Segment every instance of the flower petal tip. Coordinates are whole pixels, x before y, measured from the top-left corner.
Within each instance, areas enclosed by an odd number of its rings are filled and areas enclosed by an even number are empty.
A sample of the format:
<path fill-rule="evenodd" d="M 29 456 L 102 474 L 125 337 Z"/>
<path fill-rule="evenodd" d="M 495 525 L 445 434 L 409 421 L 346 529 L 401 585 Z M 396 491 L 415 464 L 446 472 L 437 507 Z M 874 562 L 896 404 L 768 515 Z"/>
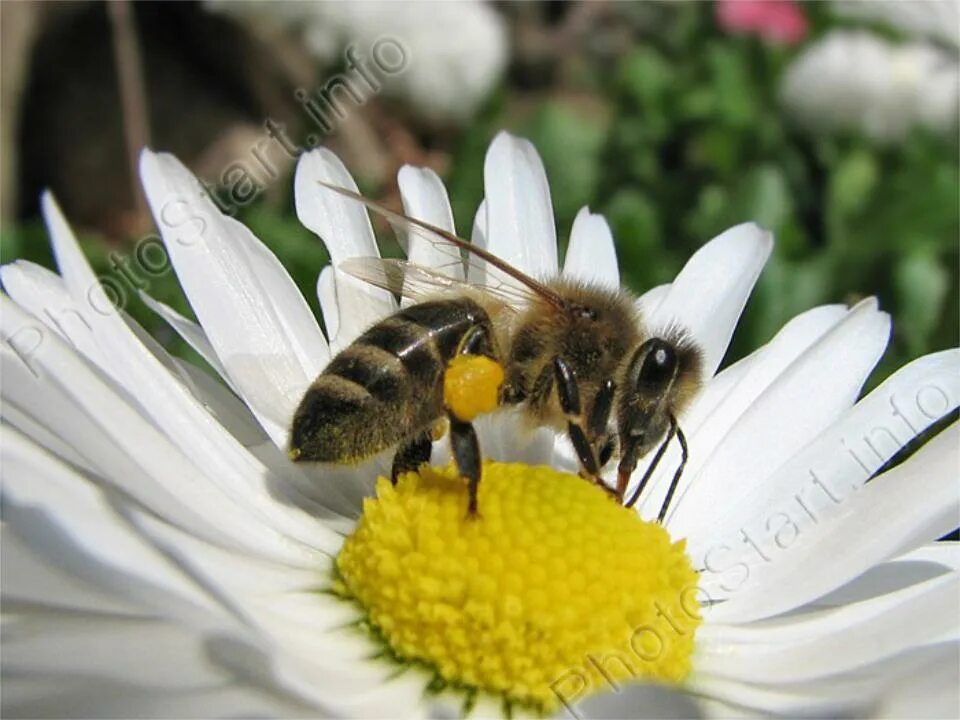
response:
<path fill-rule="evenodd" d="M 742 228 L 743 231 L 748 232 L 752 236 L 751 241 L 756 243 L 760 252 L 768 256 L 773 248 L 775 239 L 772 231 L 755 222 L 750 221 L 734 227 L 734 229 Z"/>
<path fill-rule="evenodd" d="M 42 214 L 48 225 L 52 214 L 62 219 L 63 215 L 58 202 L 52 190 L 48 189 L 44 189 L 41 193 L 40 201 Z"/>
<path fill-rule="evenodd" d="M 870 310 L 871 311 L 875 311 L 879 310 L 879 302 L 877 296 L 869 296 L 862 299 L 852 306 L 851 310 L 864 311 Z"/>

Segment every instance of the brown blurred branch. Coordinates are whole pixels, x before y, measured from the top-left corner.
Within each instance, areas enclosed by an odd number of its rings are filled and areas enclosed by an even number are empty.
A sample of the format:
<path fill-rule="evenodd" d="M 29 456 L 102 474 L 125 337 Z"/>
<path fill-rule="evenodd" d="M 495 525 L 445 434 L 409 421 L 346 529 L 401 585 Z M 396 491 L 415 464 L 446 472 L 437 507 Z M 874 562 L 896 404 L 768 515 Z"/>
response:
<path fill-rule="evenodd" d="M 106 2 L 112 27 L 114 52 L 121 103 L 121 107 L 133 202 L 138 215 L 143 216 L 146 212 L 145 201 L 138 182 L 138 160 L 141 149 L 149 145 L 149 123 L 146 101 L 141 52 L 132 10 L 128 0 L 114 0 Z"/>

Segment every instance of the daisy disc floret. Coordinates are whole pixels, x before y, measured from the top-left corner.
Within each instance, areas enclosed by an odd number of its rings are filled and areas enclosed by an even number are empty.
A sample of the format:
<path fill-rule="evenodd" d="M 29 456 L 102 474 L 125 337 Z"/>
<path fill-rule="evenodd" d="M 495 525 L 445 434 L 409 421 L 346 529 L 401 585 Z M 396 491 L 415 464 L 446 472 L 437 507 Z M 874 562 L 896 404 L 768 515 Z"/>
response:
<path fill-rule="evenodd" d="M 640 678 L 680 683 L 690 670 L 694 633 L 701 620 L 696 597 L 697 576 L 684 552 L 685 542 L 672 542 L 666 530 L 614 502 L 606 492 L 574 475 L 517 463 L 486 463 L 479 489 L 480 518 L 466 516 L 467 488 L 453 467 L 405 474 L 395 487 L 381 477 L 375 498 L 365 500 L 362 518 L 337 559 L 337 591 L 362 605 L 371 629 L 401 662 L 421 661 L 435 677 L 434 686 L 466 689 L 468 697 L 480 691 L 545 712 L 555 710 L 574 689 L 579 696 L 610 687 L 611 682 Z"/>

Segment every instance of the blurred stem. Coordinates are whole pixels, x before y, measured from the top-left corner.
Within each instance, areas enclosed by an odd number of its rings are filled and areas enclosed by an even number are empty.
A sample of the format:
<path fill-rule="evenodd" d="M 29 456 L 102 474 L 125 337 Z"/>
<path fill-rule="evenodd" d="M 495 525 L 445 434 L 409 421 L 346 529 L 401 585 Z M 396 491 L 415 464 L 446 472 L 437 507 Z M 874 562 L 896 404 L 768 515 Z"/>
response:
<path fill-rule="evenodd" d="M 121 102 L 121 109 L 133 202 L 138 218 L 146 215 L 145 200 L 137 182 L 138 172 L 138 160 L 141 149 L 149 145 L 149 125 L 142 68 L 142 57 L 131 5 L 128 0 L 114 0 L 106 3 L 111 23 L 115 61 Z"/>

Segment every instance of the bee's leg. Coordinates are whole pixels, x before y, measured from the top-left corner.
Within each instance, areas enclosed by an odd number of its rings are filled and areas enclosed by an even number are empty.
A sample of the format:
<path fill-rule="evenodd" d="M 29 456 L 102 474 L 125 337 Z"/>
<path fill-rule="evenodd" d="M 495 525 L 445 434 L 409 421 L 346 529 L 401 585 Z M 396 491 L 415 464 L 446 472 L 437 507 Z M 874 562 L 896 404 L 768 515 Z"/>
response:
<path fill-rule="evenodd" d="M 491 340 L 486 327 L 478 324 L 471 327 L 465 332 L 461 339 L 457 352 L 459 354 L 481 355 L 493 357 L 493 349 Z"/>
<path fill-rule="evenodd" d="M 432 435 L 429 429 L 400 445 L 394 457 L 391 473 L 391 481 L 395 486 L 400 475 L 407 472 L 418 470 L 421 465 L 430 461 L 432 445 Z"/>
<path fill-rule="evenodd" d="M 583 427 L 581 415 L 582 411 L 576 379 L 574 372 L 562 357 L 558 356 L 553 361 L 554 373 L 560 406 L 568 420 L 568 434 L 576 452 L 583 473 L 595 483 L 605 489 L 610 490 L 599 477 L 599 466 L 594 449 Z"/>
<path fill-rule="evenodd" d="M 543 368 L 539 375 L 535 378 L 529 391 L 523 399 L 527 401 L 530 408 L 536 412 L 540 412 L 548 402 L 555 382 L 555 371 L 552 365 Z"/>
<path fill-rule="evenodd" d="M 659 447 L 655 456 L 645 472 L 643 477 L 628 501 L 625 503 L 625 507 L 632 507 L 637 501 L 651 478 L 675 433 L 679 430 L 673 421 L 671 425 Z M 618 471 L 618 490 L 622 496 L 625 491 L 631 476 L 638 462 L 635 446 L 630 448 L 623 454 Z"/>
<path fill-rule="evenodd" d="M 461 477 L 467 479 L 469 496 L 468 507 L 468 516 L 473 517 L 478 516 L 478 506 L 477 497 L 482 465 L 479 445 L 476 433 L 471 423 L 459 420 L 453 414 L 449 414 L 451 448 Z"/>
<path fill-rule="evenodd" d="M 681 449 L 681 461 L 672 479 L 658 516 L 658 523 L 663 523 L 668 508 L 688 459 L 688 448 L 685 436 L 679 427 L 675 418 L 671 414 L 670 418 L 671 428 L 675 433 L 678 439 Z"/>
<path fill-rule="evenodd" d="M 471 423 L 477 407 L 470 408 L 471 414 L 467 416 L 459 416 L 455 404 L 451 404 L 450 399 L 445 395 L 444 400 L 449 427 L 451 447 L 460 476 L 467 480 L 469 497 L 468 508 L 468 517 L 478 517 L 478 488 L 482 467 L 482 461 L 477 435 Z M 457 349 L 457 356 L 467 355 L 484 356 L 499 364 L 489 324 L 477 324 L 470 327 L 463 335 Z M 500 391 L 500 379 L 495 387 L 488 384 L 483 388 L 473 388 L 487 398 L 486 389 L 491 391 L 490 399 L 498 403 L 502 395 Z M 485 412 L 492 408 L 480 411 Z"/>
<path fill-rule="evenodd" d="M 600 470 L 608 463 L 613 454 L 615 447 L 615 440 L 607 434 L 609 421 L 613 405 L 615 386 L 613 380 L 607 379 L 601 386 L 597 394 L 589 417 L 587 426 L 589 437 L 593 439 Z M 617 490 L 617 499 L 622 501 L 622 491 Z"/>
<path fill-rule="evenodd" d="M 611 459 L 616 449 L 616 442 L 614 438 L 610 437 L 603 444 L 598 455 L 598 460 L 602 469 Z"/>
<path fill-rule="evenodd" d="M 592 437 L 602 437 L 606 433 L 610 417 L 612 410 L 615 386 L 612 380 L 607 379 L 601 386 L 594 402 L 594 406 L 591 412 L 588 423 L 588 430 Z M 606 462 L 601 462 L 602 466 Z"/>

